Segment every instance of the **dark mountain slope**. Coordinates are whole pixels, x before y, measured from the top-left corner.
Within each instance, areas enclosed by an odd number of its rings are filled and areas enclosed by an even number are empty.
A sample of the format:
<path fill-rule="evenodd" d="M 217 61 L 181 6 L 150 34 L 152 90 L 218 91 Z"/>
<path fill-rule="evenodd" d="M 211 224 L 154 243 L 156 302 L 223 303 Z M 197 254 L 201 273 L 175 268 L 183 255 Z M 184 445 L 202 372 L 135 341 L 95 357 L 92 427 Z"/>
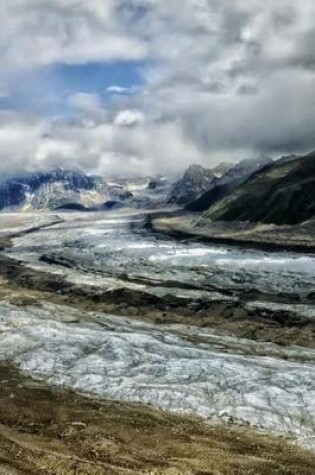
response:
<path fill-rule="evenodd" d="M 295 224 L 303 222 L 315 216 L 315 152 L 305 157 L 285 159 L 268 165 L 250 177 L 247 181 L 228 196 L 220 200 L 210 207 L 203 217 L 213 221 L 245 221 L 284 224 Z"/>
<path fill-rule="evenodd" d="M 230 166 L 226 172 L 219 177 L 214 179 L 204 194 L 200 196 L 195 200 L 190 202 L 186 207 L 187 210 L 192 211 L 205 211 L 211 206 L 231 193 L 242 184 L 251 176 L 259 170 L 273 163 L 272 158 L 261 156 L 256 159 L 246 159 L 239 162 L 233 166 Z"/>
<path fill-rule="evenodd" d="M 232 181 L 228 183 L 220 184 L 220 183 L 213 187 L 194 201 L 193 201 L 184 208 L 189 211 L 199 211 L 199 212 L 207 210 L 211 206 L 215 204 L 215 203 L 234 191 L 234 190 L 244 182 L 244 178 L 240 178 Z"/>

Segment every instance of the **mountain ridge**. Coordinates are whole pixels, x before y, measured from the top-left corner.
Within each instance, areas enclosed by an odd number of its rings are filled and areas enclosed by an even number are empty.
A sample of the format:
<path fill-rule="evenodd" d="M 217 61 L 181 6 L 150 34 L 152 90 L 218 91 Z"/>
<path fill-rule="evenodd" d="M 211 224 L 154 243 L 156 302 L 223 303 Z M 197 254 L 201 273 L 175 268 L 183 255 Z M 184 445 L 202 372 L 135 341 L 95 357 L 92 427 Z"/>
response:
<path fill-rule="evenodd" d="M 204 214 L 204 218 L 213 221 L 246 221 L 279 224 L 297 224 L 312 218 L 315 214 L 315 151 L 303 157 L 293 158 L 286 157 L 264 167 L 229 194 L 213 204 Z"/>
<path fill-rule="evenodd" d="M 31 173 L 20 174 L 10 178 L 4 178 L 0 183 L 0 209 L 20 207 L 28 207 L 36 209 L 48 208 L 53 209 L 66 202 L 75 202 L 84 204 L 85 199 L 104 201 L 108 196 L 108 187 L 101 177 L 93 175 L 88 175 L 78 170 L 69 170 L 58 168 L 50 171 L 42 171 Z"/>

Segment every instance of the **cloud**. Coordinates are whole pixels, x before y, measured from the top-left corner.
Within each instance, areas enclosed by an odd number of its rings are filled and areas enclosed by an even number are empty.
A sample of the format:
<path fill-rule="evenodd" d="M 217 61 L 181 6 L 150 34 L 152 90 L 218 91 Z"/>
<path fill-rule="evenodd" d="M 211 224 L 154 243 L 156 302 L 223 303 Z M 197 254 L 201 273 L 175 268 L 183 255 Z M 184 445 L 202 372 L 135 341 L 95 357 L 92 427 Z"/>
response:
<path fill-rule="evenodd" d="M 111 86 L 107 88 L 107 92 L 110 94 L 123 95 L 132 95 L 137 93 L 140 92 L 140 88 L 136 86 L 125 87 L 114 85 Z"/>
<path fill-rule="evenodd" d="M 119 111 L 114 119 L 114 124 L 119 127 L 133 127 L 140 124 L 144 122 L 144 115 L 141 111 L 137 110 L 121 110 L 123 111 Z"/>
<path fill-rule="evenodd" d="M 187 166 L 193 161 L 199 161 L 203 159 L 196 145 L 185 137 L 180 126 L 174 123 L 160 123 L 145 121 L 144 116 L 131 127 L 126 112 L 130 113 L 130 119 L 137 116 L 137 111 L 125 111 L 124 120 L 113 120 L 106 118 L 103 122 L 73 121 L 47 121 L 28 116 L 22 117 L 3 115 L 0 121 L 0 174 L 5 174 L 49 168 L 58 166 L 69 167 L 78 166 L 87 172 L 98 173 L 104 175 L 120 174 L 127 175 L 147 175 L 161 172 L 177 172 L 180 165 Z"/>
<path fill-rule="evenodd" d="M 82 64 L 90 62 L 120 60 L 134 60 L 141 59 L 146 56 L 146 43 L 132 35 L 128 34 L 124 24 L 118 13 L 115 0 L 17 0 L 3 0 L 1 7 L 1 13 L 3 25 L 0 35 L 0 45 L 2 53 L 2 64 L 10 68 L 24 68 L 41 67 L 59 63 L 70 64 Z"/>
<path fill-rule="evenodd" d="M 71 109 L 75 112 L 82 116 L 82 118 L 88 121 L 94 120 L 101 121 L 105 119 L 106 114 L 100 97 L 96 94 L 87 93 L 83 92 L 79 92 L 69 96 L 68 99 L 68 104 Z"/>
<path fill-rule="evenodd" d="M 6 91 L 12 74 L 23 79 L 21 71 L 42 69 L 57 64 L 74 64 L 146 60 L 142 69 L 143 87 L 137 88 L 126 80 L 122 86 L 118 81 L 103 91 L 69 91 L 65 106 L 67 113 L 58 115 L 57 120 L 26 111 L 24 115 L 6 113 L 8 122 L 0 120 L 0 156 L 2 169 L 52 165 L 61 163 L 76 164 L 90 171 L 145 174 L 154 172 L 179 170 L 194 162 L 210 166 L 222 160 L 232 161 L 266 152 L 270 154 L 303 153 L 315 147 L 315 48 L 315 4 L 313 0 L 177 0 L 41 0 L 4 0 L 2 8 L 2 28 L 0 34 L 3 70 L 0 76 L 0 90 Z"/>
<path fill-rule="evenodd" d="M 216 0 L 165 1 L 155 2 L 147 0 L 150 7 L 148 15 L 141 21 L 147 35 L 151 35 L 150 48 L 160 64 L 148 71 L 146 95 L 143 99 L 144 107 L 154 116 L 168 122 L 177 121 L 183 129 L 185 136 L 199 148 L 203 163 L 208 164 L 216 162 L 218 158 L 224 156 L 231 160 L 264 152 L 279 154 L 290 152 L 303 152 L 315 147 L 315 98 L 314 93 L 315 79 L 313 39 L 315 35 L 315 3 L 311 0 L 243 1 Z"/>

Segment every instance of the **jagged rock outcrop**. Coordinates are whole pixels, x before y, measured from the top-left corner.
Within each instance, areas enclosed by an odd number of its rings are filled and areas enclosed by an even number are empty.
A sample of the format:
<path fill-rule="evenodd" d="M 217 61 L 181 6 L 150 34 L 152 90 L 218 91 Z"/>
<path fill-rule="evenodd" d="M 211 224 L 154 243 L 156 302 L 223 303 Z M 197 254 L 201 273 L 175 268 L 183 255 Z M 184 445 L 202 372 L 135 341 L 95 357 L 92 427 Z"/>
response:
<path fill-rule="evenodd" d="M 227 162 L 223 162 L 211 169 L 215 177 L 218 178 L 218 179 L 223 177 L 223 175 L 224 175 L 235 166 L 235 164 Z"/>
<path fill-rule="evenodd" d="M 176 204 L 183 205 L 188 203 L 194 200 L 210 188 L 215 179 L 215 177 L 211 170 L 198 165 L 191 165 L 180 180 L 175 184 L 170 193 L 168 197 L 168 203 L 172 204 Z"/>
<path fill-rule="evenodd" d="M 235 180 L 239 180 L 243 179 L 243 180 L 249 177 L 266 166 L 271 164 L 273 162 L 272 158 L 262 155 L 257 158 L 251 159 L 244 159 L 237 163 L 232 167 L 227 170 L 227 172 L 223 174 L 220 180 L 220 184 L 230 183 Z"/>

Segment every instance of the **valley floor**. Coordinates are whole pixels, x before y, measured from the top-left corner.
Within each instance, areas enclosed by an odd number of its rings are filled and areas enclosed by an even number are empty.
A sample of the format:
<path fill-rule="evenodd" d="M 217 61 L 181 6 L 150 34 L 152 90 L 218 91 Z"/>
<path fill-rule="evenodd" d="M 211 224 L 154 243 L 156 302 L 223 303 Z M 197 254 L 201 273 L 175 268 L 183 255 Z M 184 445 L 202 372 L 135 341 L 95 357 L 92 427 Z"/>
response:
<path fill-rule="evenodd" d="M 314 474 L 315 419 L 314 256 L 289 253 L 279 255 L 175 240 L 152 234 L 146 230 L 147 216 L 121 213 L 78 215 L 2 215 L 0 237 L 0 454 L 0 475 L 134 474 L 193 475 L 198 474 L 229 475 Z"/>

